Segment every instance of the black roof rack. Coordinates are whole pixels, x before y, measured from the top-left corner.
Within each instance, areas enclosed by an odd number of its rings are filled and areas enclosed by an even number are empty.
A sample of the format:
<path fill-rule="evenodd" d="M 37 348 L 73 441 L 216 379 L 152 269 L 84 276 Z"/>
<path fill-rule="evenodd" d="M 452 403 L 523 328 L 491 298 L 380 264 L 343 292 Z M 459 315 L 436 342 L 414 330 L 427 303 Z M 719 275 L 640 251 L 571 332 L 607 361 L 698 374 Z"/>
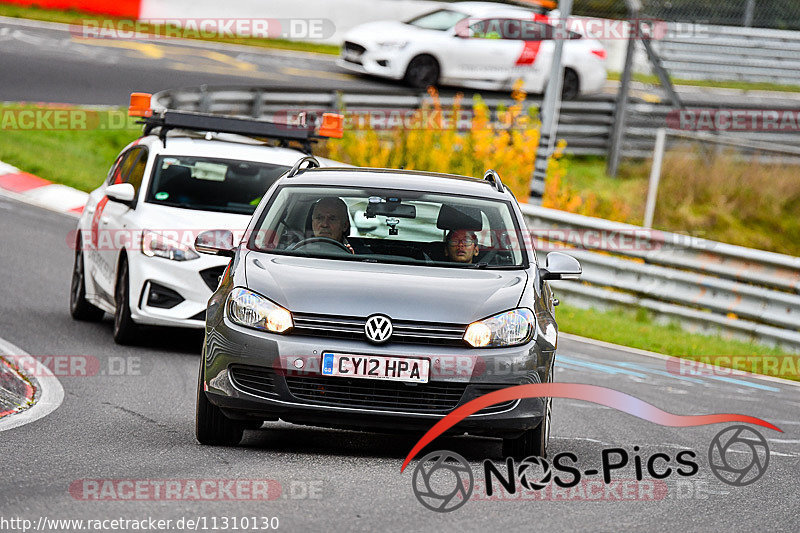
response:
<path fill-rule="evenodd" d="M 483 179 L 487 181 L 493 185 L 496 190 L 502 193 L 505 189 L 503 184 L 497 172 L 492 169 L 490 169 L 485 172 Z"/>
<path fill-rule="evenodd" d="M 159 128 L 158 136 L 166 147 L 167 133 L 173 129 L 180 129 L 207 132 L 238 134 L 245 136 L 276 139 L 283 142 L 290 141 L 297 141 L 303 144 L 306 152 L 310 153 L 310 143 L 324 137 L 316 132 L 316 119 L 310 120 L 307 124 L 304 119 L 299 125 L 287 124 L 268 121 L 191 112 L 166 110 L 138 122 L 144 125 L 144 135 L 150 135 L 154 129 Z"/>

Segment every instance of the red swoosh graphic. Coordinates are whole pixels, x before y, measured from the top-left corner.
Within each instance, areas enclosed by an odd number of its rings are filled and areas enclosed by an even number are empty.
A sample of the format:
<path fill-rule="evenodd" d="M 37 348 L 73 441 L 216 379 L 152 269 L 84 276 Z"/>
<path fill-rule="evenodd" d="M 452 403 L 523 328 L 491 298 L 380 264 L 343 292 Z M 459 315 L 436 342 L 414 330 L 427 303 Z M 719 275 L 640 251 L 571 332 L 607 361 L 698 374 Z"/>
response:
<path fill-rule="evenodd" d="M 782 433 L 781 429 L 761 419 L 746 415 L 734 414 L 683 415 L 669 413 L 635 397 L 609 388 L 585 384 L 561 383 L 548 383 L 544 384 L 530 384 L 515 386 L 486 394 L 467 403 L 447 415 L 438 422 L 423 436 L 409 453 L 400 469 L 402 473 L 412 459 L 426 446 L 443 433 L 467 417 L 491 405 L 517 399 L 545 397 L 574 399 L 586 401 L 613 408 L 660 425 L 674 427 L 689 427 L 728 422 L 741 422 L 759 425 Z"/>

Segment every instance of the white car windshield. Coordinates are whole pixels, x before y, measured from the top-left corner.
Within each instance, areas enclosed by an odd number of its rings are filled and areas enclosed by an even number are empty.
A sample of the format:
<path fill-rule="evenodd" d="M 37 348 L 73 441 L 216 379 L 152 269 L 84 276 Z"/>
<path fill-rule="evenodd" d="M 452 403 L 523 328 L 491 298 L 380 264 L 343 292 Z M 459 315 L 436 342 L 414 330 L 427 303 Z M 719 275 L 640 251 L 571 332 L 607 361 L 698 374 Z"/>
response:
<path fill-rule="evenodd" d="M 184 156 L 159 156 L 156 160 L 154 172 L 150 183 L 145 202 L 188 209 L 252 215 L 266 190 L 290 167 L 260 162 Z"/>
<path fill-rule="evenodd" d="M 456 25 L 461 20 L 467 17 L 467 15 L 457 11 L 446 9 L 440 9 L 417 17 L 406 22 L 407 24 L 424 29 L 443 31 L 448 30 Z"/>
<path fill-rule="evenodd" d="M 520 268 L 526 264 L 525 239 L 516 223 L 510 202 L 472 197 L 413 191 L 335 187 L 285 186 L 278 191 L 260 217 L 247 246 L 258 251 L 290 255 L 333 258 L 382 263 L 399 263 L 440 266 L 490 268 Z"/>

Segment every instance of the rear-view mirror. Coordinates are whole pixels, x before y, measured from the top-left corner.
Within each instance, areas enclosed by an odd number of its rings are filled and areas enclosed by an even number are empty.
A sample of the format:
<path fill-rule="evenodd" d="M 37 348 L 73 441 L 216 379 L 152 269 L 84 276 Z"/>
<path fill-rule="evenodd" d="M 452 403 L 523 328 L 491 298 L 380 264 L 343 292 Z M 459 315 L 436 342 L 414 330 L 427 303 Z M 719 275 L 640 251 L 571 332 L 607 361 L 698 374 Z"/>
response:
<path fill-rule="evenodd" d="M 387 201 L 380 199 L 371 198 L 365 212 L 365 218 L 373 218 L 378 215 L 390 217 L 411 218 L 416 218 L 416 210 L 415 205 L 403 204 L 398 201 L 393 201 L 394 199 Z"/>

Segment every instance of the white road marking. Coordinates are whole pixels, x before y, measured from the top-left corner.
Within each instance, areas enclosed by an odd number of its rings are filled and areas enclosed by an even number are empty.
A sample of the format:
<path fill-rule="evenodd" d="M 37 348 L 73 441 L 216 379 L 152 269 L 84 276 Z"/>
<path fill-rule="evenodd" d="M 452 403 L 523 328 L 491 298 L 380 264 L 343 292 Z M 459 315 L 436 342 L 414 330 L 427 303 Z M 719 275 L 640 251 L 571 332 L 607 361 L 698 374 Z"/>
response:
<path fill-rule="evenodd" d="M 674 357 L 648 351 L 619 345 L 566 333 L 561 332 L 560 336 L 567 339 L 613 350 L 621 351 L 633 354 L 659 359 L 666 361 Z M 800 387 L 800 381 L 794 381 L 766 375 L 756 374 L 747 374 L 748 378 L 774 382 L 783 385 L 787 385 L 796 387 Z M 715 368 L 720 370 L 730 372 L 730 369 L 713 366 L 710 368 Z"/>
<path fill-rule="evenodd" d="M 49 414 L 60 406 L 64 398 L 64 390 L 59 381 L 47 367 L 18 347 L 0 337 L 0 353 L 9 360 L 13 361 L 18 367 L 35 368 L 35 382 L 38 388 L 37 394 L 38 398 L 33 406 L 22 412 L 6 416 L 0 419 L 0 432 L 9 430 L 38 420 Z"/>

